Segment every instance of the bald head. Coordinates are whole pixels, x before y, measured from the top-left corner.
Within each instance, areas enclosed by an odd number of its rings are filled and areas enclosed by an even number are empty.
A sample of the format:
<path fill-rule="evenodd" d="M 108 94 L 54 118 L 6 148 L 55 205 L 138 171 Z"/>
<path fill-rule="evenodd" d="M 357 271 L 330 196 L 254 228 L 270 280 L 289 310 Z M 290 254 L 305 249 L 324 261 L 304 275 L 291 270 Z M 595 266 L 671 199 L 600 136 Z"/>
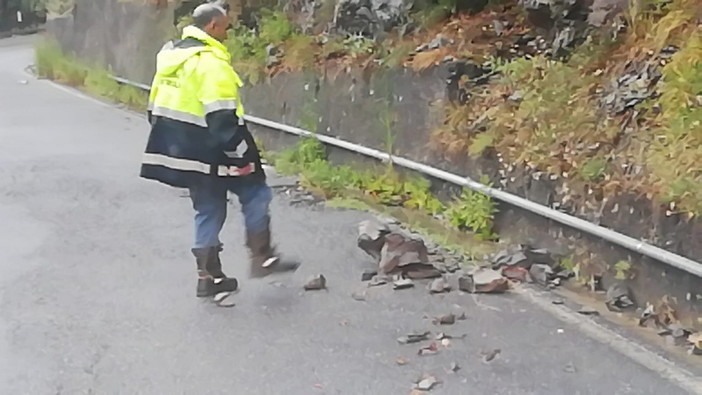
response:
<path fill-rule="evenodd" d="M 229 25 L 229 21 L 227 15 L 227 11 L 217 2 L 213 2 L 200 5 L 193 11 L 193 24 L 197 27 L 203 30 L 213 37 L 223 42 L 227 37 L 227 29 Z"/>

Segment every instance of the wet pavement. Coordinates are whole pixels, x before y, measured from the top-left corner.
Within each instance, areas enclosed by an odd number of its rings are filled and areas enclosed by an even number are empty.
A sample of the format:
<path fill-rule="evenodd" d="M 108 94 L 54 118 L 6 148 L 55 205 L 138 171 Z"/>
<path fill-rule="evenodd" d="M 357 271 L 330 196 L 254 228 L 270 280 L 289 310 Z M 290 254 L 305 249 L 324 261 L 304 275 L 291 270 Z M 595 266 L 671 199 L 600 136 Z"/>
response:
<path fill-rule="evenodd" d="M 411 289 L 395 291 L 389 286 L 367 289 L 364 302 L 350 295 L 367 287 L 359 278 L 372 261 L 356 245 L 357 223 L 371 214 L 300 205 L 292 207 L 281 197 L 273 202 L 274 236 L 283 252 L 305 262 L 299 273 L 276 282 L 247 280 L 242 220 L 234 201 L 223 236 L 225 271 L 242 279 L 236 307 L 226 310 L 195 298 L 195 265 L 190 253 L 192 208 L 182 192 L 138 178 L 139 163 L 149 128 L 144 118 L 28 77 L 22 69 L 32 61 L 28 38 L 0 41 L 0 310 L 0 394 L 407 394 L 422 374 L 433 374 L 439 381 L 430 394 L 681 394 L 685 392 L 664 379 L 525 300 L 513 295 L 428 294 L 422 282 Z M 402 345 L 395 339 L 409 332 L 426 330 L 466 336 L 439 347 L 436 355 L 418 356 L 418 349 L 432 342 Z M 326 277 L 328 290 L 305 292 L 301 288 L 307 278 L 320 272 Z M 438 327 L 431 319 L 450 312 L 466 314 L 466 320 Z M 484 354 L 500 348 L 500 354 L 487 363 Z M 454 362 L 461 370 L 449 372 Z M 282 182 L 273 175 L 271 183 Z"/>

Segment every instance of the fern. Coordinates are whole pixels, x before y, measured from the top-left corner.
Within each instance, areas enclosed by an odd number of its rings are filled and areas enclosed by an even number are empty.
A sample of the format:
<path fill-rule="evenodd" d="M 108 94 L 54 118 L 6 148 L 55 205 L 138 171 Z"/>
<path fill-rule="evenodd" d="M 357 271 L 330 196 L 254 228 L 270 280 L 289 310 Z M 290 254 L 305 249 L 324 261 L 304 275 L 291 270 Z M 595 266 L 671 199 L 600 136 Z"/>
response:
<path fill-rule="evenodd" d="M 451 203 L 446 211 L 446 215 L 451 225 L 459 229 L 467 229 L 473 231 L 480 237 L 484 239 L 491 239 L 495 237 L 492 230 L 494 216 L 497 211 L 495 203 L 490 197 L 480 192 L 464 189 L 462 195 Z"/>

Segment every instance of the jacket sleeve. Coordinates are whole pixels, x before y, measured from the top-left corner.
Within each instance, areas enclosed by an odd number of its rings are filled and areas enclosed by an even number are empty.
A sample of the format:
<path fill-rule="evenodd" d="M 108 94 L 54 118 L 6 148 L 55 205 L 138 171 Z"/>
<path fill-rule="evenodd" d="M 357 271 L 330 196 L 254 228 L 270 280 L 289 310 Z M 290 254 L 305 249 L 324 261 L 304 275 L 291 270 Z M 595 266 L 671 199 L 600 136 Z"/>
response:
<path fill-rule="evenodd" d="M 246 150 L 245 144 L 246 130 L 237 114 L 240 81 L 231 67 L 224 61 L 205 55 L 201 59 L 198 69 L 200 85 L 199 90 L 199 99 L 203 105 L 209 133 L 214 136 L 226 154 L 231 157 L 236 157 Z"/>

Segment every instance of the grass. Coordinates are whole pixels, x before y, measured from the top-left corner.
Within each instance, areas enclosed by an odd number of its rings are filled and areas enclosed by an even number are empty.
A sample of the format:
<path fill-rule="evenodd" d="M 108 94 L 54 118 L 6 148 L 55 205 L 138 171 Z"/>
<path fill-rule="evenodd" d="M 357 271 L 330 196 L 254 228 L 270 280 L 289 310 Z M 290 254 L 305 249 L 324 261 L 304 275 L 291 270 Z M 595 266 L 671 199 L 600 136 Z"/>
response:
<path fill-rule="evenodd" d="M 650 132 L 652 144 L 647 154 L 647 163 L 650 170 L 649 182 L 661 193 L 663 202 L 676 204 L 678 209 L 698 216 L 702 211 L 702 104 L 699 99 L 702 94 L 702 37 L 693 34 L 685 44 L 682 50 L 675 55 L 672 60 L 663 70 L 664 83 L 659 102 L 663 110 L 655 120 L 656 126 Z"/>
<path fill-rule="evenodd" d="M 335 202 L 345 202 L 348 197 L 361 197 L 361 201 L 368 200 L 387 207 L 400 207 L 420 212 L 432 217 L 443 214 L 456 229 L 473 231 L 479 237 L 485 239 L 496 238 L 492 231 L 493 219 L 496 209 L 494 202 L 487 196 L 476 192 L 466 191 L 447 206 L 432 193 L 430 182 L 422 177 L 401 175 L 390 166 L 377 167 L 373 169 L 360 170 L 347 166 L 336 166 L 327 161 L 324 147 L 315 138 L 306 138 L 299 141 L 297 145 L 281 152 L 273 158 L 273 162 L 280 173 L 285 175 L 300 174 L 302 185 L 322 196 Z"/>
<path fill-rule="evenodd" d="M 57 42 L 53 40 L 43 40 L 35 46 L 35 63 L 36 71 L 39 77 L 50 79 L 74 87 L 81 89 L 93 95 L 109 100 L 121 103 L 130 108 L 139 111 L 145 111 L 148 99 L 147 93 L 135 87 L 119 84 L 111 78 L 108 72 L 99 67 L 88 65 L 63 52 Z"/>

